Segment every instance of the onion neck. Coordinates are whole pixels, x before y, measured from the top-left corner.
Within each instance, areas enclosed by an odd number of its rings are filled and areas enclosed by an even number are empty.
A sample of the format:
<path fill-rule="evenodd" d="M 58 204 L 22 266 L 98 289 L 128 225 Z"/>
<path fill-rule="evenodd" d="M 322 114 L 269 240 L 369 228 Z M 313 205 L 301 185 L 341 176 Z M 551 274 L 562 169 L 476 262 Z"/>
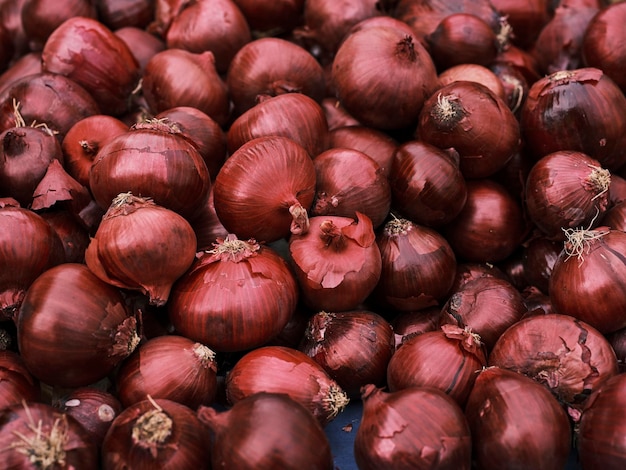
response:
<path fill-rule="evenodd" d="M 79 144 L 82 150 L 85 155 L 93 157 L 94 156 L 98 153 L 99 147 L 97 143 L 93 141 L 85 140 L 80 140 Z"/>
<path fill-rule="evenodd" d="M 345 248 L 347 244 L 344 236 L 340 228 L 336 226 L 332 220 L 324 220 L 320 225 L 320 238 L 323 242 L 326 248 L 332 249 L 337 252 L 341 251 Z"/>
<path fill-rule="evenodd" d="M 335 314 L 322 311 L 312 317 L 305 333 L 308 338 L 313 341 L 318 345 L 324 341 L 325 333 L 331 322 L 335 318 Z"/>
<path fill-rule="evenodd" d="M 158 448 L 166 443 L 172 433 L 173 423 L 172 419 L 154 402 L 152 402 L 155 408 L 146 412 L 139 417 L 132 428 L 131 435 L 133 442 L 139 446 L 150 450 L 151 454 L 155 457 Z"/>
<path fill-rule="evenodd" d="M 610 171 L 597 166 L 589 165 L 591 169 L 589 176 L 582 182 L 585 189 L 594 193 L 595 193 L 594 199 L 608 193 L 610 185 L 611 179 Z"/>
<path fill-rule="evenodd" d="M 396 44 L 395 55 L 400 59 L 405 61 L 414 62 L 417 60 L 417 54 L 415 50 L 415 45 L 412 36 L 407 34 Z"/>
<path fill-rule="evenodd" d="M 453 94 L 444 95 L 440 93 L 437 96 L 437 102 L 430 111 L 431 116 L 438 128 L 444 131 L 450 131 L 458 125 L 458 123 L 468 114 L 459 101 L 459 97 Z"/>
<path fill-rule="evenodd" d="M 571 228 L 563 230 L 566 238 L 564 245 L 564 250 L 567 255 L 566 261 L 573 257 L 577 258 L 580 264 L 584 263 L 585 256 L 591 248 L 592 244 L 609 233 L 609 229 L 605 227 L 591 230 L 582 228 L 573 229 Z"/>
<path fill-rule="evenodd" d="M 213 244 L 214 248 L 208 252 L 214 260 L 235 262 L 236 263 L 257 255 L 260 250 L 260 246 L 254 239 L 250 239 L 247 241 L 239 240 L 235 234 L 228 234 L 224 239 L 220 238 Z"/>
<path fill-rule="evenodd" d="M 290 233 L 297 235 L 302 235 L 308 232 L 310 224 L 307 212 L 305 208 L 298 202 L 296 202 L 289 207 L 289 211 L 292 217 L 292 220 L 290 228 Z"/>
<path fill-rule="evenodd" d="M 22 131 L 18 132 L 10 130 L 5 133 L 2 143 L 3 148 L 3 152 L 6 157 L 16 157 L 22 155 L 25 151 L 27 145 L 24 139 L 24 135 Z"/>
<path fill-rule="evenodd" d="M 13 447 L 19 452 L 27 456 L 30 462 L 34 467 L 45 470 L 64 466 L 66 457 L 66 453 L 65 449 L 69 436 L 67 418 L 65 415 L 53 422 L 52 426 L 48 432 L 42 432 L 42 421 L 35 423 L 29 414 L 29 421 L 28 426 L 30 433 L 26 434 L 19 432 L 14 432 L 18 440 L 14 443 Z"/>
<path fill-rule="evenodd" d="M 122 359 L 128 357 L 136 348 L 139 344 L 141 340 L 137 332 L 137 319 L 134 317 L 128 317 L 118 326 L 114 334 L 114 342 L 109 352 L 109 356 L 114 357 L 118 357 Z"/>
<path fill-rule="evenodd" d="M 208 347 L 200 343 L 195 343 L 193 347 L 193 353 L 198 359 L 202 367 L 206 369 L 215 369 L 215 361 L 216 353 Z"/>
<path fill-rule="evenodd" d="M 338 414 L 342 412 L 349 403 L 349 399 L 346 393 L 339 386 L 335 385 L 331 385 L 328 390 L 327 394 L 323 399 L 325 406 L 329 413 L 329 419 L 335 418 Z"/>
<path fill-rule="evenodd" d="M 413 224 L 410 220 L 402 218 L 394 218 L 385 224 L 384 232 L 388 236 L 392 236 L 405 235 L 413 229 Z"/>

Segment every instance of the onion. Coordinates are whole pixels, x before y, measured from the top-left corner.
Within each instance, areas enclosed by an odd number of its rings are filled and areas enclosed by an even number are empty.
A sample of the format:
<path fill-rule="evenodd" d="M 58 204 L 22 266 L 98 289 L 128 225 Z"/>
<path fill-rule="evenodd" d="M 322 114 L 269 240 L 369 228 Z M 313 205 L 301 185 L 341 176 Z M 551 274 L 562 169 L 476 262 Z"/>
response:
<path fill-rule="evenodd" d="M 228 70 L 226 83 L 237 114 L 241 114 L 254 106 L 258 101 L 260 97 L 274 96 L 285 93 L 302 93 L 319 102 L 323 99 L 325 91 L 325 77 L 322 67 L 306 49 L 294 43 L 281 38 L 269 37 L 264 37 L 248 43 L 241 48 L 233 58 Z"/>
<path fill-rule="evenodd" d="M 626 449 L 623 438 L 623 428 L 626 418 L 624 414 L 624 392 L 626 384 L 626 375 L 620 374 L 607 380 L 592 394 L 583 410 L 576 436 L 577 440 L 578 455 L 582 468 L 601 468 L 614 469 L 621 468 L 626 460 Z"/>
<path fill-rule="evenodd" d="M 24 402 L 0 410 L 0 449 L 2 449 L 3 465 L 7 468 L 78 468 L 93 469 L 98 468 L 98 451 L 97 447 L 80 423 L 73 418 L 48 404 L 35 402 Z"/>
<path fill-rule="evenodd" d="M 533 0 L 522 3 L 517 2 L 514 0 L 491 0 L 493 7 L 506 17 L 506 20 L 512 30 L 511 41 L 519 47 L 526 49 L 535 44 L 542 29 L 549 21 L 553 13 L 552 8 L 552 3 L 548 0 Z"/>
<path fill-rule="evenodd" d="M 460 154 L 460 170 L 466 178 L 484 178 L 492 175 L 506 165 L 520 145 L 520 128 L 517 120 L 507 104 L 484 85 L 468 81 L 456 81 L 440 88 L 426 100 L 419 116 L 419 123 L 415 132 L 420 140 L 443 149 L 453 148 Z"/>
<path fill-rule="evenodd" d="M 133 351 L 139 341 L 136 318 L 129 315 L 122 296 L 118 290 L 100 280 L 83 264 L 65 263 L 49 269 L 39 276 L 29 287 L 17 315 L 18 346 L 25 363 L 35 377 L 49 385 L 63 387 L 76 387 L 89 385 L 104 378 L 125 358 Z"/>
<path fill-rule="evenodd" d="M 165 43 L 162 39 L 144 29 L 134 26 L 126 26 L 114 30 L 115 35 L 124 41 L 139 64 L 142 75 L 148 63 L 153 56 L 166 48 Z"/>
<path fill-rule="evenodd" d="M 532 378 L 546 387 L 562 402 L 572 409 L 578 408 L 603 381 L 617 374 L 617 360 L 614 352 L 605 337 L 589 324 L 567 315 L 555 313 L 526 317 L 513 325 L 502 334 L 490 352 L 488 360 L 490 366 L 495 366 L 515 371 Z"/>
<path fill-rule="evenodd" d="M 174 16 L 165 37 L 168 49 L 177 48 L 196 53 L 211 51 L 215 58 L 215 66 L 219 73 L 225 73 L 236 52 L 252 39 L 250 29 L 245 17 L 234 1 L 230 0 L 204 0 L 196 2 L 186 2 L 183 10 Z"/>
<path fill-rule="evenodd" d="M 214 186 L 214 203 L 217 216 L 227 230 L 242 238 L 252 238 L 269 243 L 289 236 L 290 233 L 306 233 L 309 227 L 308 211 L 314 199 L 316 178 L 314 164 L 305 148 L 289 138 L 278 136 L 267 136 L 253 139 L 240 147 L 228 158 L 216 178 Z"/>
<path fill-rule="evenodd" d="M 354 217 L 357 210 L 371 219 L 374 229 L 378 228 L 387 218 L 391 204 L 391 191 L 388 178 L 384 175 L 378 163 L 364 153 L 357 150 L 341 148 L 335 148 L 324 151 L 313 159 L 316 175 L 316 195 L 310 211 L 311 216 L 333 216 Z"/>
<path fill-rule="evenodd" d="M 521 207 L 502 185 L 488 179 L 467 181 L 467 201 L 460 213 L 452 222 L 444 227 L 443 233 L 458 257 L 464 261 L 475 262 L 494 262 L 503 261 L 515 251 L 523 237 L 525 228 Z"/>
<path fill-rule="evenodd" d="M 465 413 L 472 433 L 473 453 L 475 463 L 482 469 L 500 469 L 504 464 L 507 468 L 566 469 L 571 446 L 571 432 L 569 418 L 562 406 L 547 389 L 524 375 L 497 367 L 490 367 L 479 372 L 467 402 Z"/>
<path fill-rule="evenodd" d="M 463 408 L 479 371 L 487 362 L 486 352 L 478 335 L 474 334 L 470 328 L 463 329 L 453 325 L 444 325 L 440 328 L 407 338 L 392 356 L 387 369 L 387 384 L 391 392 L 414 387 L 433 387 L 447 394 Z M 437 365 L 444 363 L 446 367 L 442 368 Z"/>
<path fill-rule="evenodd" d="M 414 223 L 406 219 L 394 218 L 385 224 L 382 231 L 377 234 L 377 243 L 381 253 L 382 265 L 382 272 L 374 293 L 378 300 L 398 311 L 418 310 L 439 304 L 447 299 L 456 275 L 456 257 L 446 239 L 437 231 Z"/>
<path fill-rule="evenodd" d="M 436 227 L 445 225 L 458 216 L 466 203 L 467 195 L 466 181 L 459 168 L 458 159 L 453 158 L 453 154 L 447 152 L 427 143 L 417 140 L 410 140 L 400 145 L 394 155 L 389 177 L 392 194 L 392 209 L 417 224 Z"/>
<path fill-rule="evenodd" d="M 307 233 L 293 234 L 289 240 L 289 250 L 304 302 L 310 309 L 337 312 L 355 309 L 372 293 L 381 276 L 382 266 L 381 256 L 370 219 L 357 211 L 356 219 L 334 216 L 319 216 L 310 218 L 310 228 Z"/>
<path fill-rule="evenodd" d="M 388 393 L 372 385 L 366 385 L 362 391 L 363 410 L 360 424 L 355 435 L 354 448 L 355 459 L 359 469 L 364 470 L 400 468 L 438 468 L 471 469 L 471 440 L 469 427 L 463 412 L 456 402 L 442 391 L 427 387 L 414 387 L 392 393 Z"/>
<path fill-rule="evenodd" d="M 312 158 L 326 149 L 327 145 L 328 124 L 322 107 L 313 99 L 301 93 L 287 93 L 262 99 L 259 103 L 238 117 L 232 124 L 227 133 L 227 142 L 229 153 L 233 153 L 245 143 L 256 138 L 268 136 L 278 136 L 287 137 L 304 147 Z"/>
<path fill-rule="evenodd" d="M 455 292 L 468 283 L 478 278 L 487 277 L 493 277 L 509 281 L 507 274 L 499 267 L 491 263 L 459 262 L 457 265 L 456 275 L 451 292 Z"/>
<path fill-rule="evenodd" d="M 154 54 L 145 66 L 142 79 L 142 91 L 150 110 L 156 114 L 175 107 L 185 106 L 197 108 L 222 125 L 226 123 L 230 112 L 230 104 L 226 85 L 216 70 L 214 52 L 208 51 L 196 53 L 181 49 L 170 48 Z"/>
<path fill-rule="evenodd" d="M 520 110 L 528 94 L 529 88 L 528 80 L 522 72 L 512 64 L 502 61 L 497 61 L 489 65 L 489 69 L 499 78 L 503 85 L 504 89 L 504 99 L 507 104 L 516 117 L 519 119 Z"/>
<path fill-rule="evenodd" d="M 602 167 L 612 171 L 623 165 L 626 161 L 622 150 L 626 144 L 626 120 L 620 111 L 626 107 L 626 98 L 618 86 L 602 70 L 595 68 L 581 68 L 569 71 L 559 71 L 538 80 L 531 87 L 521 113 L 521 126 L 523 130 L 524 140 L 536 160 L 550 153 L 561 150 L 579 151 L 598 161 Z"/>
<path fill-rule="evenodd" d="M 192 218 L 189 221 L 196 235 L 197 241 L 197 251 L 210 250 L 217 238 L 226 238 L 229 232 L 222 224 L 218 217 L 214 206 L 213 187 L 211 187 L 207 201 L 203 208 Z"/>
<path fill-rule="evenodd" d="M 151 120 L 133 125 L 129 131 L 112 138 L 101 148 L 92 164 L 89 185 L 95 200 L 103 209 L 107 209 L 118 194 L 125 192 L 152 198 L 156 204 L 179 213 L 186 217 L 190 217 L 205 204 L 211 186 L 209 173 L 203 159 L 196 146 L 188 139 L 181 135 L 180 131 L 162 121 Z"/>
<path fill-rule="evenodd" d="M 502 99 L 508 104 L 503 81 L 496 73 L 486 66 L 473 63 L 463 63 L 449 67 L 438 75 L 441 86 L 445 86 L 455 81 L 466 80 L 480 83 L 488 88 L 496 95 Z"/>
<path fill-rule="evenodd" d="M 9 350 L 0 350 L 0 410 L 10 406 L 20 404 L 24 402 L 34 402 L 39 401 L 41 397 L 40 386 L 38 382 L 27 369 L 22 358 L 17 352 Z"/>
<path fill-rule="evenodd" d="M 132 355 L 124 361 L 115 377 L 117 395 L 124 407 L 145 400 L 147 396 L 157 399 L 162 398 L 182 403 L 195 411 L 200 405 L 207 405 L 213 402 L 217 388 L 215 353 L 207 347 L 190 339 L 175 335 L 165 335 L 150 339 L 140 345 Z"/>
<path fill-rule="evenodd" d="M 154 0 L 98 0 L 97 4 L 98 16 L 99 20 L 112 30 L 126 27 L 146 28 L 154 16 Z"/>
<path fill-rule="evenodd" d="M 113 394 L 94 387 L 80 387 L 74 389 L 59 402 L 58 408 L 79 422 L 99 448 L 102 444 L 105 436 L 112 422 L 122 411 L 123 407 L 119 400 Z"/>
<path fill-rule="evenodd" d="M 298 292 L 295 278 L 286 262 L 272 248 L 258 244 L 253 238 L 246 241 L 239 239 L 231 233 L 225 239 L 217 238 L 212 250 L 199 253 L 197 260 L 188 271 L 174 285 L 168 307 L 169 316 L 172 324 L 179 333 L 203 344 L 215 351 L 243 351 L 262 345 L 278 334 L 288 322 L 296 307 Z"/>
<path fill-rule="evenodd" d="M 283 394 L 259 392 L 239 401 L 230 409 L 220 412 L 208 407 L 201 407 L 198 412 L 198 416 L 202 423 L 209 428 L 214 438 L 211 450 L 211 458 L 212 468 L 230 468 L 245 469 L 276 468 L 298 470 L 305 468 L 328 470 L 333 470 L 333 458 L 329 441 L 320 424 L 303 405 Z"/>
<path fill-rule="evenodd" d="M 36 51 L 24 54 L 19 58 L 12 62 L 10 66 L 0 74 L 0 95 L 3 94 L 4 90 L 14 82 L 26 76 L 33 74 L 41 73 L 41 52 Z"/>
<path fill-rule="evenodd" d="M 4 47 L 9 47 L 10 54 L 12 52 L 14 58 L 29 51 L 28 39 L 24 30 L 21 16 L 21 12 L 24 6 L 26 0 L 17 0 L 12 2 L 6 1 L 0 2 L 0 19 L 1 29 L 5 30 L 8 34 L 8 44 Z"/>
<path fill-rule="evenodd" d="M 395 339 L 391 325 L 383 317 L 372 311 L 358 310 L 338 313 L 318 312 L 309 319 L 304 337 L 298 348 L 321 365 L 324 369 L 351 398 L 359 399 L 361 387 L 370 383 L 380 386 L 385 384 L 387 366 L 395 348 Z"/>
<path fill-rule="evenodd" d="M 478 336 L 489 352 L 504 331 L 521 319 L 527 309 L 521 294 L 510 282 L 493 277 L 483 277 L 466 283 L 452 294 L 442 309 L 441 324 L 452 324 L 464 328 L 468 328 Z"/>
<path fill-rule="evenodd" d="M 563 247 L 563 243 L 547 239 L 546 237 L 539 236 L 531 239 L 523 248 L 522 261 L 524 268 L 524 275 L 528 284 L 537 288 L 545 294 L 549 294 L 549 283 L 554 265 Z"/>
<path fill-rule="evenodd" d="M 434 306 L 414 311 L 401 312 L 394 316 L 391 323 L 395 336 L 395 344 L 397 349 L 406 341 L 412 337 L 430 331 L 434 331 L 439 329 L 440 317 L 441 310 L 439 306 Z"/>
<path fill-rule="evenodd" d="M 332 97 L 327 97 L 322 100 L 321 105 L 328 124 L 329 130 L 333 130 L 340 127 L 355 126 L 361 126 L 360 122 L 348 113 L 346 109 L 342 105 L 340 101 Z"/>
<path fill-rule="evenodd" d="M 604 214 L 602 221 L 602 225 L 610 228 L 615 230 L 626 231 L 626 201 L 622 201 L 610 207 Z"/>
<path fill-rule="evenodd" d="M 626 306 L 626 289 L 622 280 L 626 268 L 622 254 L 626 240 L 626 233 L 618 230 L 611 230 L 606 227 L 600 227 L 594 230 L 578 229 L 569 229 L 566 233 L 567 238 L 564 248 L 554 264 L 549 284 L 550 295 L 556 311 L 571 316 L 588 323 L 603 333 L 610 333 L 626 326 L 626 316 L 620 314 Z"/>
<path fill-rule="evenodd" d="M 210 441 L 205 429 L 193 410 L 179 403 L 164 399 L 146 399 L 124 409 L 113 421 L 106 435 L 101 449 L 103 470 L 110 470 L 120 468 L 131 468 L 139 470 L 158 468 L 164 469 L 205 468 L 210 457 L 209 445 Z"/>
<path fill-rule="evenodd" d="M 140 69 L 137 61 L 124 42 L 103 24 L 91 18 L 74 16 L 64 22 L 54 30 L 45 43 L 42 53 L 42 71 L 64 75 L 86 89 L 95 100 L 104 114 L 120 115 L 127 111 L 130 95 L 135 88 L 140 77 Z"/>
<path fill-rule="evenodd" d="M 0 208 L 0 254 L 1 264 L 6 267 L 0 273 L 0 319 L 5 320 L 15 318 L 26 292 L 37 277 L 49 269 L 65 261 L 63 246 L 57 234 L 49 224 L 36 213 L 25 208 L 8 206 Z"/>
<path fill-rule="evenodd" d="M 271 2 L 259 2 L 256 0 L 233 0 L 237 5 L 246 19 L 253 33 L 261 33 L 265 32 L 276 33 L 286 33 L 292 30 L 296 26 L 301 23 L 305 4 L 305 0 L 283 0 Z"/>
<path fill-rule="evenodd" d="M 134 196 L 130 193 L 121 193 L 113 201 L 103 218 L 85 253 L 86 264 L 101 280 L 121 288 L 139 290 L 149 297 L 151 305 L 163 306 L 167 301 L 173 283 L 184 274 L 194 261 L 197 245 L 195 233 L 189 222 L 177 213 L 156 204 L 151 199 Z"/>
<path fill-rule="evenodd" d="M 249 351 L 240 358 L 226 376 L 226 393 L 228 401 L 233 405 L 246 398 L 259 392 L 279 393 L 286 394 L 295 401 L 306 407 L 323 426 L 327 424 L 343 411 L 349 400 L 346 394 L 338 384 L 326 372 L 319 364 L 304 353 L 298 350 L 281 346 L 265 346 Z"/>
<path fill-rule="evenodd" d="M 393 27 L 370 27 L 351 33 L 340 46 L 332 64 L 332 81 L 337 93 L 337 97 L 348 112 L 364 125 L 386 130 L 406 128 L 415 125 L 424 103 L 438 86 L 437 73 L 431 57 L 415 37 Z"/>

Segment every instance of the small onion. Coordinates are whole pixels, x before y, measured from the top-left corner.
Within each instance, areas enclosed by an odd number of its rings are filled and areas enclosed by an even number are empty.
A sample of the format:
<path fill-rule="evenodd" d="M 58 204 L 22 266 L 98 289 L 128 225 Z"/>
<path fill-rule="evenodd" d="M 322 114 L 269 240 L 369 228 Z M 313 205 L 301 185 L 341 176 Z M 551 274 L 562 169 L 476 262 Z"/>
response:
<path fill-rule="evenodd" d="M 299 470 L 306 468 L 313 470 L 330 470 L 334 469 L 330 443 L 320 424 L 303 405 L 283 394 L 260 392 L 249 396 L 237 402 L 228 410 L 220 412 L 208 407 L 201 407 L 198 411 L 199 420 L 209 428 L 214 436 L 211 452 L 212 468 L 235 468 L 241 470 L 267 468 L 279 468 L 285 470 Z"/>
<path fill-rule="evenodd" d="M 357 212 L 356 219 L 336 216 L 318 216 L 310 219 L 310 228 L 307 233 L 293 234 L 289 240 L 289 250 L 304 302 L 309 308 L 334 312 L 353 310 L 371 294 L 379 281 L 382 269 L 381 256 L 371 222 L 367 216 Z"/>
<path fill-rule="evenodd" d="M 231 405 L 259 392 L 282 393 L 306 407 L 320 423 L 324 426 L 337 417 L 349 402 L 347 394 L 327 373 L 317 362 L 299 350 L 281 346 L 265 346 L 249 351 L 240 358 L 226 376 L 226 396 Z"/>
<path fill-rule="evenodd" d="M 130 468 L 138 470 L 159 468 L 170 470 L 187 468 L 207 469 L 210 458 L 210 440 L 203 425 L 196 416 L 194 411 L 182 404 L 167 399 L 146 399 L 124 409 L 112 422 L 101 447 L 102 463 L 102 470 L 111 470 L 121 468 Z"/>
<path fill-rule="evenodd" d="M 412 387 L 404 390 L 388 393 L 370 384 L 362 389 L 363 410 L 360 424 L 355 436 L 354 447 L 355 460 L 360 470 L 415 468 L 447 468 L 461 470 L 469 470 L 471 466 L 471 440 L 469 426 L 462 410 L 456 402 L 442 391 L 428 387 Z"/>
<path fill-rule="evenodd" d="M 519 373 L 497 367 L 489 367 L 479 372 L 465 407 L 465 413 L 471 430 L 474 459 L 479 468 L 486 470 L 506 468 L 559 469 L 566 468 L 571 446 L 571 431 L 568 415 L 561 405 L 547 389 L 529 378 Z"/>
<path fill-rule="evenodd" d="M 318 312 L 309 319 L 305 335 L 298 348 L 321 365 L 326 371 L 351 398 L 359 398 L 361 387 L 370 383 L 380 386 L 385 384 L 387 366 L 395 348 L 395 339 L 391 325 L 377 313 L 363 310 L 336 313 Z"/>
<path fill-rule="evenodd" d="M 102 280 L 118 287 L 139 290 L 148 296 L 151 304 L 161 306 L 166 303 L 173 283 L 184 274 L 194 261 L 197 244 L 195 233 L 189 222 L 177 213 L 156 204 L 150 199 L 134 196 L 130 193 L 121 193 L 113 201 L 103 218 L 85 253 L 85 260 L 88 267 Z"/>
<path fill-rule="evenodd" d="M 216 351 L 243 351 L 262 345 L 280 333 L 291 317 L 296 307 L 298 296 L 297 284 L 294 276 L 286 262 L 277 252 L 267 246 L 258 244 L 254 239 L 242 240 L 230 233 L 225 239 L 218 238 L 210 251 L 200 252 L 195 263 L 174 285 L 168 307 L 169 317 L 176 331 L 185 336 L 201 343 Z"/>

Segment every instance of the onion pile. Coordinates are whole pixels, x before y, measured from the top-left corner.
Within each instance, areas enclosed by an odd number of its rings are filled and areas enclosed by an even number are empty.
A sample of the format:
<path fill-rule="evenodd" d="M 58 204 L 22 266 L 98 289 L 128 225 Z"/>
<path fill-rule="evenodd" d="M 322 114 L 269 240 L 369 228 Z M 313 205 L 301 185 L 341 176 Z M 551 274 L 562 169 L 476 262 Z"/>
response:
<path fill-rule="evenodd" d="M 25 468 L 24 458 L 40 468 L 332 468 L 344 454 L 360 468 L 559 468 L 572 464 L 624 468 L 626 459 L 617 438 L 623 431 L 618 373 L 626 369 L 626 91 L 625 2 L 602 0 L 279 0 L 58 0 L 53 8 L 44 0 L 0 0 L 0 440 L 0 461 Z M 356 444 L 337 447 L 332 434 L 337 427 Z M 345 409 L 361 417 L 347 423 Z"/>

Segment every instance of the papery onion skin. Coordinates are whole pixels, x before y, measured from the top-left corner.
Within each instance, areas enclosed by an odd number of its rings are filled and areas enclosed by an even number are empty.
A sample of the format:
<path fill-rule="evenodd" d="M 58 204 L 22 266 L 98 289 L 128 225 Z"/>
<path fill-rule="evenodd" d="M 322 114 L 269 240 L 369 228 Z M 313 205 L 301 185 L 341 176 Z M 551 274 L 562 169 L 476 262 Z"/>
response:
<path fill-rule="evenodd" d="M 121 115 L 128 109 L 129 97 L 139 81 L 140 75 L 139 64 L 125 43 L 103 24 L 94 19 L 82 17 L 71 17 L 54 30 L 45 43 L 42 53 L 42 69 L 46 72 L 61 74 L 73 80 L 90 92 L 104 114 Z"/>
<path fill-rule="evenodd" d="M 318 312 L 309 319 L 305 335 L 298 348 L 321 365 L 327 372 L 350 397 L 356 399 L 360 398 L 360 387 L 371 383 L 382 387 L 385 383 L 387 366 L 395 348 L 395 339 L 391 325 L 380 315 L 371 311 L 358 310 L 345 312 Z"/>
<path fill-rule="evenodd" d="M 478 373 L 465 408 L 465 413 L 471 430 L 475 462 L 480 468 L 485 470 L 502 468 L 503 463 L 509 469 L 562 469 L 566 467 L 571 448 L 571 430 L 568 415 L 561 405 L 546 388 L 521 374 L 497 367 L 489 367 Z"/>
<path fill-rule="evenodd" d="M 165 335 L 153 338 L 143 343 L 122 364 L 115 377 L 117 395 L 125 408 L 148 397 L 173 400 L 195 410 L 198 406 L 211 404 L 215 398 L 217 387 L 215 353 L 208 348 L 188 338 L 176 335 Z"/>
<path fill-rule="evenodd" d="M 626 305 L 626 286 L 622 280 L 626 272 L 626 266 L 622 255 L 626 241 L 626 233 L 618 230 L 610 230 L 605 227 L 599 227 L 594 230 L 577 229 L 570 231 L 564 248 L 554 264 L 549 284 L 550 296 L 557 312 L 575 317 L 591 325 L 603 333 L 610 333 L 626 326 L 626 316 L 623 312 Z"/>
<path fill-rule="evenodd" d="M 609 379 L 601 385 L 597 391 L 592 394 L 583 410 L 576 436 L 577 442 L 578 456 L 583 469 L 605 468 L 613 470 L 622 469 L 626 460 L 626 445 L 624 441 L 624 435 L 623 428 L 626 421 L 624 397 L 626 396 L 626 375 L 620 374 Z"/>
<path fill-rule="evenodd" d="M 334 468 L 330 444 L 320 424 L 303 405 L 282 394 L 259 392 L 237 402 L 228 410 L 221 412 L 209 407 L 199 407 L 198 417 L 211 431 L 215 437 L 211 451 L 212 468 L 235 468 L 239 469 L 280 468 L 286 470 L 299 470 L 303 468 L 330 470 Z"/>
<path fill-rule="evenodd" d="M 232 405 L 249 396 L 259 392 L 282 393 L 286 394 L 292 399 L 306 407 L 320 423 L 324 426 L 337 417 L 350 401 L 343 389 L 326 372 L 318 363 L 304 353 L 296 349 L 282 346 L 264 346 L 250 351 L 240 358 L 226 376 L 226 394 L 228 402 Z"/>
<path fill-rule="evenodd" d="M 553 313 L 527 317 L 519 321 L 502 334 L 490 352 L 488 360 L 490 366 L 495 366 L 515 371 L 532 378 L 545 386 L 562 402 L 577 409 L 602 382 L 617 374 L 618 368 L 616 356 L 607 339 L 591 326 L 568 315 Z"/>
<path fill-rule="evenodd" d="M 47 270 L 32 283 L 25 296 L 17 315 L 18 346 L 24 361 L 35 377 L 50 385 L 70 388 L 89 385 L 106 377 L 125 358 L 133 351 L 139 341 L 136 317 L 130 316 L 120 291 L 97 278 L 84 264 L 65 263 Z M 80 323 L 75 320 L 81 318 Z"/>
<path fill-rule="evenodd" d="M 384 305 L 388 305 L 398 311 L 411 311 L 437 305 L 447 298 L 455 278 L 457 265 L 454 252 L 443 236 L 433 229 L 418 225 L 406 219 L 393 219 L 386 223 L 377 236 L 377 243 L 381 253 L 382 265 L 381 277 L 376 287 L 374 294 Z"/>
<path fill-rule="evenodd" d="M 101 450 L 103 470 L 110 470 L 122 468 L 131 468 L 139 470 L 158 468 L 173 470 L 187 468 L 208 469 L 210 460 L 209 439 L 204 427 L 198 419 L 194 410 L 174 401 L 163 399 L 146 399 L 124 409 L 113 421 L 105 437 Z"/>
<path fill-rule="evenodd" d="M 268 243 L 287 237 L 292 233 L 306 232 L 308 228 L 308 215 L 315 193 L 316 176 L 313 161 L 304 147 L 287 137 L 275 136 L 266 136 L 251 140 L 236 150 L 226 161 L 217 176 L 213 187 L 215 209 L 218 217 L 226 229 L 241 238 L 253 238 Z"/>
<path fill-rule="evenodd" d="M 471 440 L 469 426 L 462 410 L 456 402 L 442 391 L 426 387 L 414 387 L 392 393 L 388 393 L 370 384 L 364 387 L 362 391 L 363 411 L 361 421 L 355 437 L 354 452 L 356 462 L 360 470 L 389 469 L 430 468 L 467 470 L 471 468 Z"/>
<path fill-rule="evenodd" d="M 151 199 L 134 196 L 130 193 L 122 193 L 115 198 L 103 218 L 85 253 L 85 260 L 88 267 L 102 280 L 118 287 L 139 290 L 148 296 L 151 304 L 162 306 L 166 303 L 173 283 L 186 272 L 195 259 L 197 241 L 194 230 L 187 220 L 177 213 L 156 204 Z"/>
<path fill-rule="evenodd" d="M 495 94 L 506 102 L 508 98 L 505 91 L 505 85 L 498 75 L 486 66 L 470 63 L 463 63 L 448 68 L 439 74 L 439 81 L 441 86 L 445 86 L 454 81 L 465 80 L 477 82 L 483 84 Z"/>
<path fill-rule="evenodd" d="M 439 306 L 435 306 L 415 311 L 400 312 L 390 320 L 395 336 L 396 350 L 407 340 L 414 336 L 430 331 L 434 331 L 439 329 L 439 319 L 441 310 Z"/>
<path fill-rule="evenodd" d="M 267 246 L 258 244 L 253 238 L 246 241 L 239 239 L 232 233 L 224 239 L 217 239 L 210 251 L 199 253 L 196 262 L 174 285 L 168 305 L 169 319 L 179 333 L 203 344 L 215 351 L 244 351 L 262 345 L 278 334 L 291 318 L 298 300 L 298 289 L 295 277 L 284 259 L 275 251 Z"/>
<path fill-rule="evenodd" d="M 380 278 L 382 270 L 382 260 L 371 222 L 368 217 L 357 212 L 356 219 L 334 216 L 320 216 L 311 218 L 309 231 L 304 234 L 293 234 L 289 240 L 289 250 L 300 287 L 303 301 L 311 309 L 337 312 L 355 309 L 372 293 Z"/>
<path fill-rule="evenodd" d="M 538 80 L 532 85 L 521 112 L 520 124 L 523 131 L 524 140 L 535 159 L 560 150 L 580 151 L 599 161 L 602 167 L 613 171 L 624 165 L 625 159 L 622 150 L 626 144 L 626 120 L 619 110 L 626 108 L 626 98 L 618 86 L 601 69 L 589 67 L 566 71 L 559 71 Z"/>
<path fill-rule="evenodd" d="M 549 294 L 549 282 L 554 265 L 563 247 L 561 242 L 549 240 L 545 237 L 539 236 L 528 241 L 523 248 L 522 259 L 522 263 L 524 267 L 524 275 L 529 285 L 534 286 L 540 290 L 545 294 Z"/>
<path fill-rule="evenodd" d="M 41 217 L 52 227 L 59 237 L 62 243 L 64 249 L 66 262 L 71 262 L 82 263 L 84 260 L 84 253 L 90 241 L 90 234 L 88 229 L 77 220 L 74 214 L 69 209 L 63 208 L 49 210 L 40 212 Z"/>

